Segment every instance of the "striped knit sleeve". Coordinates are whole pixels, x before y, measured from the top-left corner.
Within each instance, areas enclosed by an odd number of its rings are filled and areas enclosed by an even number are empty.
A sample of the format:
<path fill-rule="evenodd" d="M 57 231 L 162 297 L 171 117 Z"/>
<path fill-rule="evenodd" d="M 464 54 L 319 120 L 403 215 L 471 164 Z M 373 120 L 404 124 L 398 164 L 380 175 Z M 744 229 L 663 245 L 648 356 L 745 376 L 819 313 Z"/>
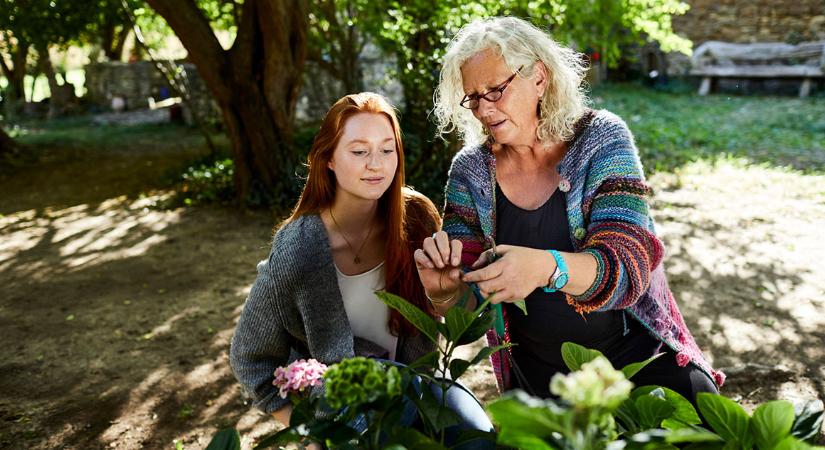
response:
<path fill-rule="evenodd" d="M 442 228 L 448 234 L 451 239 L 456 239 L 462 242 L 463 249 L 461 262 L 463 266 L 468 267 L 475 262 L 484 250 L 484 239 L 478 217 L 477 209 L 471 194 L 469 181 L 466 176 L 468 172 L 467 168 L 461 161 L 459 156 L 454 161 L 449 173 L 445 193 L 445 199 L 444 216 Z"/>
<path fill-rule="evenodd" d="M 567 300 L 579 313 L 629 308 L 634 304 L 649 287 L 651 271 L 661 262 L 664 250 L 661 242 L 652 231 L 647 198 L 653 193 L 645 182 L 640 161 L 630 133 L 622 124 L 620 131 L 614 134 L 613 139 L 604 142 L 604 149 L 595 155 L 587 176 L 585 199 L 582 208 L 588 221 L 582 250 L 595 256 L 598 265 L 597 276 L 592 286 L 580 296 L 567 295 Z"/>

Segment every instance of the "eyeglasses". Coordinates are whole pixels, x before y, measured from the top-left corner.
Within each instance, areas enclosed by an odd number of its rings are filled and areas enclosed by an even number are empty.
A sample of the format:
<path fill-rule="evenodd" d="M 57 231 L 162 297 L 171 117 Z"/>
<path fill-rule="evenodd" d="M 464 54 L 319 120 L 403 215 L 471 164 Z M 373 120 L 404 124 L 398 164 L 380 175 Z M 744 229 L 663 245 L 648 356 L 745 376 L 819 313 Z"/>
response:
<path fill-rule="evenodd" d="M 490 102 L 496 102 L 501 99 L 505 90 L 518 74 L 522 70 L 523 66 L 522 66 L 517 69 L 515 73 L 510 77 L 500 86 L 492 89 L 482 94 L 465 95 L 465 96 L 460 103 L 461 106 L 467 109 L 474 110 L 478 108 L 480 99 L 483 98 Z"/>

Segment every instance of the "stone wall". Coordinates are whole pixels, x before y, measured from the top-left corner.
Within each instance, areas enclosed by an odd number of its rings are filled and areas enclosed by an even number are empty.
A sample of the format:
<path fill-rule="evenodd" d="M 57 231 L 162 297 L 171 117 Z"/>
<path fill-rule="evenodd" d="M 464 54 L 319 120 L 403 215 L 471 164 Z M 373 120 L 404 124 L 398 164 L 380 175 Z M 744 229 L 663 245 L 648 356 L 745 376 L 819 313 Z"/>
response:
<path fill-rule="evenodd" d="M 86 75 L 87 102 L 103 112 L 112 109 L 112 99 L 117 96 L 125 100 L 125 110 L 138 110 L 148 108 L 150 96 L 157 101 L 175 94 L 153 63 L 144 60 L 132 63 L 110 62 L 91 64 L 85 67 Z M 318 122 L 337 99 L 346 94 L 341 83 L 315 64 L 306 62 L 303 85 L 296 108 L 296 119 L 299 124 Z M 392 74 L 396 64 L 394 57 L 384 56 L 377 47 L 371 44 L 366 46 L 360 57 L 363 67 L 365 89 L 385 95 L 397 109 L 401 109 L 404 99 L 402 87 Z M 180 65 L 186 72 L 191 98 L 198 109 L 208 122 L 219 122 L 221 113 L 193 64 L 185 63 Z M 191 123 L 191 115 L 185 106 L 183 110 L 185 122 Z"/>
<path fill-rule="evenodd" d="M 157 101 L 176 96 L 175 91 L 171 89 L 166 79 L 150 61 L 139 61 L 131 63 L 113 62 L 95 63 L 85 66 L 85 82 L 87 102 L 103 110 L 108 110 L 112 107 L 114 98 L 119 97 L 125 101 L 124 110 L 139 110 L 149 108 L 149 97 Z M 220 112 L 194 66 L 188 63 L 180 64 L 186 76 L 188 90 L 194 106 L 208 122 L 216 122 L 220 120 Z M 191 124 L 191 112 L 184 106 L 184 119 Z"/>
<path fill-rule="evenodd" d="M 679 34 L 692 40 L 696 46 L 710 40 L 742 43 L 759 42 L 778 42 L 797 43 L 802 41 L 825 40 L 825 0 L 684 0 L 690 5 L 690 9 L 685 15 L 673 17 L 673 28 Z"/>

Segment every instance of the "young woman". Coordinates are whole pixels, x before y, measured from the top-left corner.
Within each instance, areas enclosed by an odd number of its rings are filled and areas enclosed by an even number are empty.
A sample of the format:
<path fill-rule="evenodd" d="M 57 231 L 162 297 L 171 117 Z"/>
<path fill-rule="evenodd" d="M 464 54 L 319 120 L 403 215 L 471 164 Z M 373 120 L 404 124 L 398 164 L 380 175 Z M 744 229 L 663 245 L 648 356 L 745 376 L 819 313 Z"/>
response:
<path fill-rule="evenodd" d="M 347 95 L 334 104 L 325 117 L 308 156 L 309 175 L 302 194 L 291 216 L 282 223 L 275 235 L 269 259 L 258 264 L 258 275 L 244 307 L 231 344 L 230 363 L 237 378 L 254 399 L 254 405 L 287 425 L 292 408 L 288 400 L 280 398 L 272 383 L 274 370 L 297 358 L 314 358 L 329 365 L 352 356 L 371 356 L 408 364 L 434 349 L 431 342 L 395 311 L 391 311 L 373 293 L 382 289 L 401 296 L 432 315 L 433 311 L 419 280 L 412 256 L 414 249 L 441 226 L 438 213 L 430 199 L 404 186 L 403 149 L 398 121 L 391 106 L 382 96 L 372 93 Z M 490 431 L 492 426 L 475 398 L 463 389 L 451 389 L 447 400 L 464 418 L 467 427 Z"/>

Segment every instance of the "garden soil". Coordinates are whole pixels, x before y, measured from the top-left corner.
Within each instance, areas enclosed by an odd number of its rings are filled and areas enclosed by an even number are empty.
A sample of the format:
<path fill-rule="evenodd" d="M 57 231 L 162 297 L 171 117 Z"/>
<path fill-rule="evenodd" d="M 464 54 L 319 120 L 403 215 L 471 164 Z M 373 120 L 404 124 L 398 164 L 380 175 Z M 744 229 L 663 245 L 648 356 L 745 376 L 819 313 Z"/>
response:
<path fill-rule="evenodd" d="M 228 366 L 227 353 L 233 329 L 255 275 L 255 264 L 267 256 L 272 227 L 281 218 L 273 214 L 218 206 L 162 208 L 170 193 L 162 187 L 166 172 L 179 169 L 202 151 L 168 145 L 130 147 L 128 143 L 121 148 L 67 149 L 58 147 L 34 149 L 35 156 L 0 178 L 0 449 L 172 449 L 178 441 L 187 449 L 204 448 L 217 429 L 234 426 L 241 431 L 245 447 L 276 428 L 271 419 L 250 409 Z M 716 366 L 729 375 L 723 393 L 749 407 L 774 398 L 795 402 L 825 397 L 825 205 L 825 178 L 769 168 L 722 162 L 716 166 L 696 164 L 650 179 L 656 191 L 651 207 L 668 250 L 665 262 L 671 286 L 698 342 Z M 488 363 L 472 369 L 463 379 L 485 403 L 498 396 Z M 478 350 L 480 342 L 461 350 L 466 356 Z"/>

